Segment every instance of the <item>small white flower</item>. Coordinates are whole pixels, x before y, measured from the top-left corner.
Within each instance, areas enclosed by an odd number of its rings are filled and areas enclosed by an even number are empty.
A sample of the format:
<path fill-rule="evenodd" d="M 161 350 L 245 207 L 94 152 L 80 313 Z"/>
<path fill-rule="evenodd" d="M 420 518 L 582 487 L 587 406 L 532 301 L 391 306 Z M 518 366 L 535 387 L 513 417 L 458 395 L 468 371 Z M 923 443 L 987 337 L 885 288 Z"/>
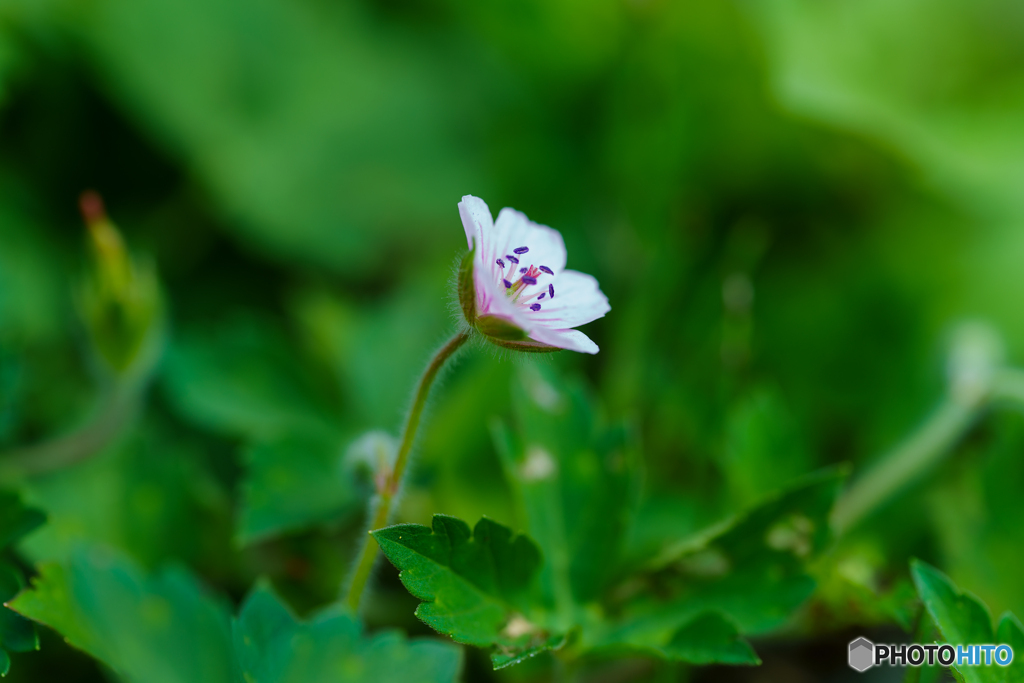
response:
<path fill-rule="evenodd" d="M 468 323 L 497 345 L 524 351 L 550 351 L 562 349 L 594 354 L 600 350 L 591 339 L 574 328 L 604 316 L 611 309 L 607 299 L 592 276 L 565 268 L 567 255 L 563 239 L 558 231 L 529 221 L 524 214 L 509 208 L 503 208 L 494 222 L 486 203 L 478 198 L 466 195 L 458 205 L 471 252 L 464 261 L 459 278 L 459 297 Z"/>

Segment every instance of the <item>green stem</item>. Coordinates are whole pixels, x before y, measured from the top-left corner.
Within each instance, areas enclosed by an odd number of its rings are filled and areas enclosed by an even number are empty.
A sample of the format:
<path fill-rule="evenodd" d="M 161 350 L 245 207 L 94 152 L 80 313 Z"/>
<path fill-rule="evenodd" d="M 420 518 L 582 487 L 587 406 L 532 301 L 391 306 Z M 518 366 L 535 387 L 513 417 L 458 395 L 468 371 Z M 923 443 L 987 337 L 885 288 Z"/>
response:
<path fill-rule="evenodd" d="M 837 534 L 841 534 L 850 528 L 941 459 L 970 426 L 985 401 L 982 397 L 975 401 L 965 401 L 950 395 L 921 427 L 857 481 L 838 500 L 832 514 L 832 527 Z"/>
<path fill-rule="evenodd" d="M 412 406 L 405 424 L 394 467 L 382 486 L 377 497 L 368 532 L 385 527 L 389 520 L 393 503 L 401 487 L 408 463 L 410 454 L 430 390 L 439 372 L 445 364 L 470 338 L 470 331 L 463 331 L 458 333 L 441 348 L 430 362 L 419 382 Z M 347 594 L 347 604 L 355 613 L 358 609 L 377 556 L 378 546 L 367 537 L 358 557 Z"/>

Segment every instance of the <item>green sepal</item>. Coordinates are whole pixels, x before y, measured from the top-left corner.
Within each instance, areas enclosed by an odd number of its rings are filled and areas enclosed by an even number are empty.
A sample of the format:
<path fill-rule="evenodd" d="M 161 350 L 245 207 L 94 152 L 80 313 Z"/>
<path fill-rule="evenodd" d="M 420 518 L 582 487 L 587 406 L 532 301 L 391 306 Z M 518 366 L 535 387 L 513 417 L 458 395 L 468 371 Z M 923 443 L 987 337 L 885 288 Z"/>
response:
<path fill-rule="evenodd" d="M 523 341 L 507 341 L 491 337 L 486 339 L 497 346 L 520 352 L 531 353 L 549 353 L 564 350 L 559 347 L 549 345 L 530 339 Z"/>
<path fill-rule="evenodd" d="M 479 317 L 476 321 L 476 326 L 478 330 L 492 341 L 521 342 L 528 340 L 525 331 L 505 319 L 492 315 L 485 315 Z"/>
<path fill-rule="evenodd" d="M 460 305 L 465 319 L 468 325 L 475 326 L 476 322 L 475 288 L 474 279 L 474 263 L 475 247 L 464 256 L 458 272 L 457 288 Z"/>

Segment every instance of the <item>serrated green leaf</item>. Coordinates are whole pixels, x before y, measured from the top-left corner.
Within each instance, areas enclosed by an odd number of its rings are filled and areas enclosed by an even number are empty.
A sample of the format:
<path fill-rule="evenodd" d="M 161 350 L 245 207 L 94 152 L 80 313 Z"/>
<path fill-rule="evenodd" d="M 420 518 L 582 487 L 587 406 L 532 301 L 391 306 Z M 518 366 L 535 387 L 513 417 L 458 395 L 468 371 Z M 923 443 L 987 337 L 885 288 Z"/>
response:
<path fill-rule="evenodd" d="M 831 469 L 809 477 L 741 515 L 673 545 L 655 562 L 653 575 L 633 586 L 622 587 L 632 593 L 619 620 L 596 639 L 595 646 L 630 645 L 640 647 L 663 647 L 679 629 L 704 611 L 717 611 L 729 618 L 743 635 L 763 633 L 781 626 L 812 593 L 816 584 L 806 568 L 829 540 L 827 518 L 845 473 Z M 651 598 L 653 584 L 657 586 L 658 599 Z"/>
<path fill-rule="evenodd" d="M 463 521 L 444 515 L 434 515 L 431 528 L 413 524 L 396 525 L 372 532 L 386 557 L 400 570 L 400 578 L 411 594 L 423 601 L 416 610 L 417 617 L 436 630 L 450 636 L 457 642 L 483 647 L 495 646 L 500 663 L 519 658 L 526 652 L 549 647 L 552 637 L 541 622 L 543 615 L 536 602 L 535 579 L 541 560 L 539 552 L 530 539 L 486 518 L 481 519 L 472 531 Z"/>
<path fill-rule="evenodd" d="M 4 606 L 0 611 L 0 649 L 15 652 L 25 652 L 39 649 L 38 635 L 32 622 Z M 0 604 L 5 604 L 17 595 L 24 585 L 24 581 L 20 571 L 10 563 L 2 562 L 0 566 Z"/>
<path fill-rule="evenodd" d="M 102 661 L 132 683 L 232 683 L 235 664 L 231 648 L 229 615 L 225 604 L 207 594 L 190 574 L 180 569 L 170 568 L 148 577 L 123 556 L 94 547 L 75 553 L 66 564 L 45 563 L 29 589 L 21 593 L 11 604 L 12 609 L 61 633 L 69 643 Z"/>
<path fill-rule="evenodd" d="M 295 436 L 251 445 L 245 451 L 247 474 L 242 490 L 242 508 L 238 536 L 241 543 L 250 543 L 266 537 L 328 521 L 337 521 L 363 509 L 364 499 L 358 491 L 351 472 L 343 463 L 344 450 L 339 439 Z"/>
<path fill-rule="evenodd" d="M 513 401 L 518 429 L 513 432 L 496 422 L 492 430 L 505 475 L 513 489 L 530 536 L 538 543 L 546 560 L 540 578 L 546 600 L 555 605 L 566 629 L 578 622 L 578 607 L 598 598 L 619 569 L 625 536 L 633 515 L 639 468 L 626 428 L 606 429 L 598 424 L 593 405 L 579 384 L 558 381 L 548 369 L 526 365 L 513 383 Z"/>
<path fill-rule="evenodd" d="M 346 683 L 376 683 L 380 681 L 399 681 L 411 683 L 452 683 L 458 679 L 462 663 L 461 650 L 453 645 L 429 639 L 406 640 L 399 632 L 385 631 L 366 637 L 358 620 L 340 606 L 332 606 L 316 614 L 308 621 L 299 621 L 268 587 L 259 587 L 247 598 L 233 627 L 235 649 L 244 681 L 255 683 L 334 683 L 343 679 Z"/>
<path fill-rule="evenodd" d="M 39 645 L 38 635 L 32 622 L 8 608 L 6 604 L 21 590 L 24 584 L 22 573 L 17 567 L 6 561 L 0 560 L 0 604 L 5 605 L 0 607 L 0 675 L 6 675 L 10 669 L 10 661 L 9 652 L 25 652 L 38 649 Z M 26 506 L 17 494 L 6 491 L 0 491 L 0 551 L 7 547 L 44 523 L 46 518 L 42 512 Z"/>
<path fill-rule="evenodd" d="M 1019 621 L 1009 612 L 1001 619 L 998 630 L 994 630 L 991 616 L 987 607 L 973 595 L 960 589 L 944 574 L 935 568 L 919 560 L 912 560 L 911 573 L 918 591 L 927 611 L 945 642 L 954 645 L 983 644 L 1007 644 L 1014 648 L 1014 661 L 1009 667 L 989 666 L 952 666 L 958 676 L 967 683 L 999 683 L 1024 680 L 1024 663 L 1018 659 L 1018 647 L 1024 647 L 1024 636 Z"/>

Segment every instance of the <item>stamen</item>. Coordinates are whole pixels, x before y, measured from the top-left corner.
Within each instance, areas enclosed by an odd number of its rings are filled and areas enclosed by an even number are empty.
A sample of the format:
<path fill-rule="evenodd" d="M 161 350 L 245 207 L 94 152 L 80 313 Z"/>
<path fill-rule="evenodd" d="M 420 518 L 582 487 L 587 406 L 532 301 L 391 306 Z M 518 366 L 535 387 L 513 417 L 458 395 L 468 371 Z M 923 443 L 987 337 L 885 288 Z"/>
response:
<path fill-rule="evenodd" d="M 537 297 L 538 300 L 541 300 L 545 298 L 546 294 L 546 292 L 541 292 Z"/>
<path fill-rule="evenodd" d="M 503 260 L 499 258 L 499 259 L 496 260 L 496 264 L 503 268 L 505 267 L 505 264 Z"/>
<path fill-rule="evenodd" d="M 512 285 L 510 281 L 506 279 L 503 279 L 502 282 L 506 289 L 508 289 L 512 287 Z"/>
<path fill-rule="evenodd" d="M 525 246 L 514 249 L 513 252 L 518 255 L 519 255 L 527 253 L 529 250 L 529 248 Z"/>
<path fill-rule="evenodd" d="M 530 306 L 531 310 L 536 312 L 540 310 L 541 308 L 541 304 L 537 303 L 535 303 Z"/>
<path fill-rule="evenodd" d="M 552 298 L 553 299 L 555 295 L 554 290 L 553 284 L 549 284 L 549 288 L 548 289 L 550 298 Z"/>
<path fill-rule="evenodd" d="M 523 276 L 521 279 L 522 282 L 527 285 L 533 285 L 537 284 L 536 278 L 531 277 L 527 276 Z"/>
<path fill-rule="evenodd" d="M 516 257 L 512 255 L 506 255 L 506 258 L 513 263 L 518 265 L 520 260 Z"/>
<path fill-rule="evenodd" d="M 528 269 L 524 267 L 522 268 L 520 268 L 519 272 L 522 274 L 524 274 L 528 272 Z"/>
<path fill-rule="evenodd" d="M 550 275 L 553 275 L 553 271 L 551 269 L 546 266 L 541 265 L 539 268 L 542 271 Z"/>

